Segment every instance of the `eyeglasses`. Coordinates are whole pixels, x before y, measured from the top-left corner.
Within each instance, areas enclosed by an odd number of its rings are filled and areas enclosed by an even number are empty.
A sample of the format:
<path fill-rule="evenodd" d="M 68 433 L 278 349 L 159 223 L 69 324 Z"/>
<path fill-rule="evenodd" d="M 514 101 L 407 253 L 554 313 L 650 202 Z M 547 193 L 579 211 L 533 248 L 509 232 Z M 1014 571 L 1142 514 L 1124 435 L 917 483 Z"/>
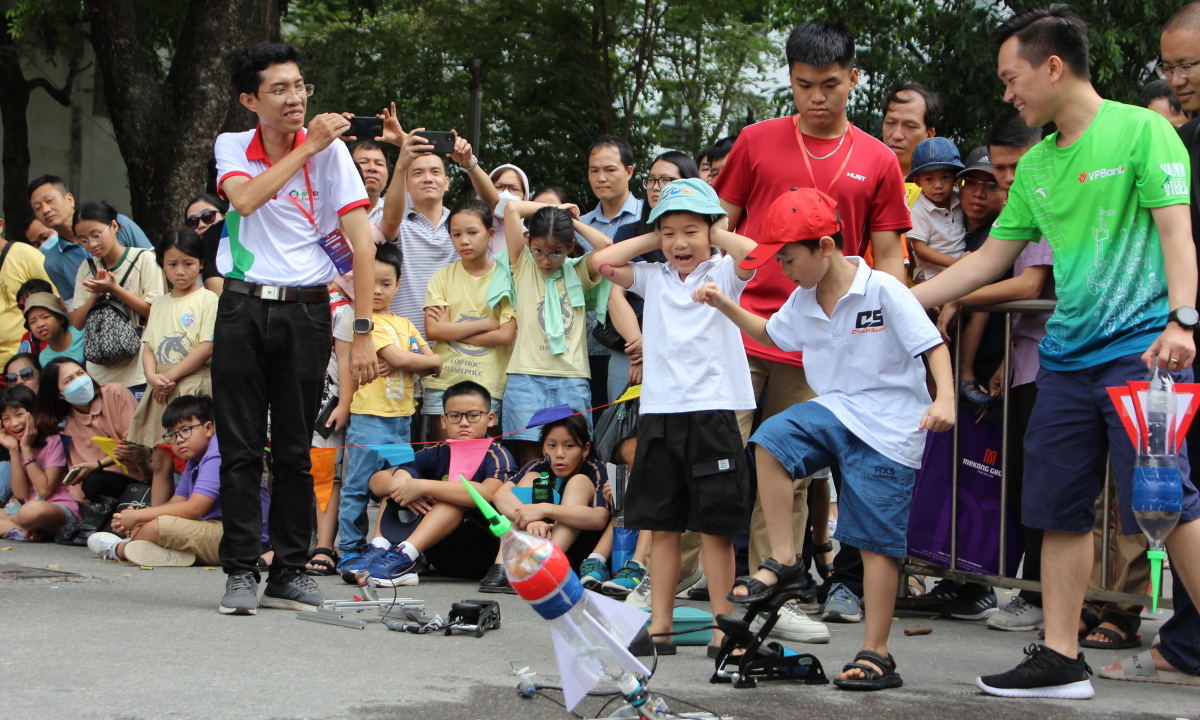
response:
<path fill-rule="evenodd" d="M 162 435 L 162 439 L 168 443 L 172 443 L 176 441 L 185 441 L 191 438 L 192 432 L 195 428 L 202 427 L 204 423 L 198 423 L 181 427 L 176 432 L 169 432 Z"/>
<path fill-rule="evenodd" d="M 4 375 L 4 379 L 7 385 L 13 385 L 19 381 L 17 380 L 29 380 L 36 376 L 37 371 L 33 368 L 24 368 L 16 373 L 7 373 Z"/>
<path fill-rule="evenodd" d="M 479 422 L 485 413 L 478 410 L 473 410 L 465 413 L 454 411 L 448 411 L 444 413 L 447 420 L 453 424 L 459 423 L 465 417 L 469 423 L 473 424 Z"/>
<path fill-rule="evenodd" d="M 278 98 L 286 98 L 293 94 L 305 97 L 311 97 L 315 91 L 315 84 L 299 85 L 293 88 L 275 88 L 270 90 L 260 91 L 260 92 L 274 96 Z"/>
<path fill-rule="evenodd" d="M 509 191 L 511 193 L 519 197 L 523 196 L 523 189 L 519 183 L 512 183 L 510 184 L 493 184 L 497 192 Z"/>
<path fill-rule="evenodd" d="M 105 230 L 97 230 L 89 235 L 79 236 L 80 243 L 85 245 L 98 244 L 103 238 L 105 234 Z"/>
<path fill-rule="evenodd" d="M 1175 75 L 1181 78 L 1188 78 L 1192 76 L 1195 66 L 1200 65 L 1200 61 L 1196 61 L 1189 63 L 1185 63 L 1174 66 L 1167 65 L 1160 62 L 1155 68 L 1156 73 L 1162 78 L 1166 79 L 1171 75 Z"/>
<path fill-rule="evenodd" d="M 1002 189 L 1000 185 L 994 182 L 986 182 L 968 178 L 961 181 L 961 187 L 965 190 L 970 191 L 974 191 L 980 188 L 989 193 L 1000 191 Z"/>
<path fill-rule="evenodd" d="M 643 187 L 646 189 L 651 189 L 656 187 L 660 188 L 664 187 L 670 183 L 680 179 L 675 177 L 665 176 L 657 177 L 649 176 L 643 180 Z"/>
<path fill-rule="evenodd" d="M 206 226 L 211 225 L 215 222 L 218 210 L 208 210 L 198 215 L 186 217 L 185 223 L 188 228 L 195 230 L 203 222 Z"/>
<path fill-rule="evenodd" d="M 546 253 L 538 249 L 531 246 L 530 249 L 535 258 L 545 258 L 554 261 L 563 261 L 568 255 L 564 253 Z"/>

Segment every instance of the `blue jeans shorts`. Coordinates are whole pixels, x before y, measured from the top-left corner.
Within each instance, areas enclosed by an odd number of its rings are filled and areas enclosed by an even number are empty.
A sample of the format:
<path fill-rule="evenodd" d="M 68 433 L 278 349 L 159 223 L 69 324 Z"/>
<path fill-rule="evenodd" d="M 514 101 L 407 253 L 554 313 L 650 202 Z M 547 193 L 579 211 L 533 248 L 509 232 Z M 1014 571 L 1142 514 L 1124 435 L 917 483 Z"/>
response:
<path fill-rule="evenodd" d="M 507 440 L 539 441 L 541 435 L 540 428 L 525 429 L 533 415 L 540 410 L 561 405 L 569 405 L 576 413 L 592 408 L 590 383 L 587 378 L 541 376 L 521 374 L 509 374 L 504 399 L 504 409 L 502 427 Z M 590 432 L 592 428 L 592 419 L 590 413 L 585 415 Z"/>
<path fill-rule="evenodd" d="M 831 411 L 814 401 L 797 404 L 763 422 L 750 440 L 774 457 L 798 480 L 837 464 L 843 476 L 838 508 L 838 522 L 834 537 L 841 543 L 887 557 L 904 557 L 907 552 L 907 530 L 912 493 L 915 482 L 915 469 L 901 464 L 879 453 L 847 429 Z"/>
<path fill-rule="evenodd" d="M 369 480 L 374 473 L 385 468 L 388 464 L 377 451 L 367 448 L 353 446 L 374 445 L 392 445 L 410 442 L 410 432 L 411 416 L 389 417 L 360 414 L 352 414 L 350 423 L 347 429 L 347 466 L 342 482 L 338 519 L 339 532 L 338 549 L 341 553 L 356 552 L 366 539 L 356 521 L 365 510 L 369 499 Z"/>
<path fill-rule="evenodd" d="M 1109 456 L 1117 490 L 1122 533 L 1135 534 L 1141 531 L 1132 510 L 1132 477 L 1137 454 L 1107 391 L 1108 387 L 1125 386 L 1128 380 L 1143 380 L 1148 371 L 1139 354 L 1132 354 L 1083 370 L 1063 372 L 1042 368 L 1037 375 L 1038 395 L 1024 440 L 1025 464 L 1023 481 L 1022 522 L 1032 528 L 1073 532 L 1090 532 L 1095 526 L 1095 499 L 1102 493 Z M 1186 442 L 1179 450 L 1184 494 L 1180 523 L 1200 518 L 1200 497 L 1190 477 Z M 1176 382 L 1192 382 L 1192 369 L 1171 373 Z"/>

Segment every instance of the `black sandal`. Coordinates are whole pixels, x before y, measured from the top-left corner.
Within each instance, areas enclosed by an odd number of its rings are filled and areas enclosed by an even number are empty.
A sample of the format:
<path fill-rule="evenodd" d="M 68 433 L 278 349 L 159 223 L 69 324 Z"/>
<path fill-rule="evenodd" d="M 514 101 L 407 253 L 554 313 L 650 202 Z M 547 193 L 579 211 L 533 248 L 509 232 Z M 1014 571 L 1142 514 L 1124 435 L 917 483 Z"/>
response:
<path fill-rule="evenodd" d="M 799 561 L 787 566 L 783 565 L 773 558 L 767 558 L 759 565 L 759 569 L 764 569 L 773 573 L 776 578 L 776 583 L 769 586 L 750 575 L 737 577 L 734 581 L 733 587 L 743 586 L 748 589 L 747 595 L 743 596 L 734 595 L 731 589 L 727 596 L 728 600 L 735 603 L 746 604 L 762 601 L 800 581 L 803 573 L 803 569 Z"/>
<path fill-rule="evenodd" d="M 669 640 L 660 641 L 652 640 L 646 628 L 642 628 L 630 643 L 627 648 L 631 655 L 635 657 L 644 657 L 672 655 L 677 655 L 677 645 Z"/>
<path fill-rule="evenodd" d="M 871 651 L 862 650 L 855 657 L 855 662 L 847 663 L 843 668 L 842 673 L 852 669 L 858 669 L 864 672 L 865 678 L 843 679 L 838 678 L 833 681 L 837 687 L 848 690 L 863 691 L 871 691 L 901 687 L 903 683 L 902 678 L 896 673 L 896 662 L 890 654 L 885 658 L 879 654 Z M 865 659 L 873 664 L 858 662 Z"/>
<path fill-rule="evenodd" d="M 1142 640 L 1135 630 L 1131 628 L 1126 618 L 1123 616 L 1107 613 L 1100 618 L 1100 622 L 1079 640 L 1079 645 L 1090 649 L 1123 650 L 1141 648 Z M 1086 639 L 1088 635 L 1098 633 L 1108 638 L 1111 642 L 1091 640 Z M 1102 627 L 1103 622 L 1117 626 L 1117 630 Z"/>
<path fill-rule="evenodd" d="M 824 564 L 817 560 L 817 554 L 833 553 L 832 541 L 828 540 L 822 545 L 818 546 L 814 544 L 813 549 L 813 564 L 819 576 L 825 581 L 834 574 L 834 563 Z"/>
<path fill-rule="evenodd" d="M 329 548 L 316 547 L 305 565 L 315 565 L 322 566 L 323 569 L 307 568 L 306 566 L 305 573 L 310 576 L 331 576 L 339 574 L 336 568 L 340 558 L 337 552 Z M 332 559 L 332 561 L 316 559 L 316 555 L 324 555 Z"/>

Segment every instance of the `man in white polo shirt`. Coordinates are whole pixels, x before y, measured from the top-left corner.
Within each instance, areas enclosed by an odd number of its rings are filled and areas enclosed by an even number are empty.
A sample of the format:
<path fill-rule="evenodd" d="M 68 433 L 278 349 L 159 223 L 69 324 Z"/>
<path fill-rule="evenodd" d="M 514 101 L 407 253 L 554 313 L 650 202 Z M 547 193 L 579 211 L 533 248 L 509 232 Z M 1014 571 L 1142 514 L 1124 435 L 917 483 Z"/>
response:
<path fill-rule="evenodd" d="M 303 82 L 295 46 L 264 42 L 243 51 L 233 62 L 232 81 L 242 104 L 258 116 L 258 126 L 249 132 L 221 134 L 214 143 L 219 189 L 231 202 L 217 256 L 218 269 L 226 279 L 216 321 L 212 367 L 215 408 L 222 449 L 221 494 L 224 532 L 219 552 L 227 575 L 226 591 L 218 610 L 224 614 L 256 614 L 259 603 L 257 562 L 261 549 L 261 508 L 259 496 L 268 411 L 272 418 L 273 489 L 268 528 L 275 552 L 261 605 L 283 609 L 314 610 L 324 597 L 304 569 L 313 520 L 314 496 L 309 447 L 332 343 L 327 283 L 353 268 L 356 297 L 352 365 L 360 384 L 374 380 L 377 363 L 371 337 L 371 301 L 374 284 L 374 248 L 367 218 L 368 196 L 346 146 L 337 139 L 351 124 L 339 114 L 321 114 L 303 128 L 307 99 L 314 87 Z"/>

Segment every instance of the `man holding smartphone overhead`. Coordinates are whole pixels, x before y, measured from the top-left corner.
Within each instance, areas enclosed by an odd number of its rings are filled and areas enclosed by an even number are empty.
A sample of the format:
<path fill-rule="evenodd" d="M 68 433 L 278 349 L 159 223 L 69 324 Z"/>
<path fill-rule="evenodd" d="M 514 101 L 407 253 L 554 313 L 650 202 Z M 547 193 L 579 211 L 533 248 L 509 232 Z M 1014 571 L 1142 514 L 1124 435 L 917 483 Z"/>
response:
<path fill-rule="evenodd" d="M 376 358 L 372 342 L 371 301 L 374 284 L 374 250 L 367 218 L 368 196 L 346 146 L 337 139 L 351 126 L 347 117 L 330 113 L 315 116 L 304 129 L 307 98 L 314 92 L 300 73 L 298 49 L 288 44 L 261 43 L 243 51 L 233 62 L 232 82 L 242 104 L 259 118 L 255 130 L 220 135 L 214 143 L 219 190 L 231 203 L 218 251 L 217 266 L 226 279 L 216 322 L 212 367 L 216 420 L 222 439 L 221 496 L 225 525 L 219 553 L 228 579 L 220 613 L 247 615 L 257 614 L 261 518 L 259 493 L 268 411 L 272 418 L 273 489 L 268 528 L 275 552 L 261 603 L 264 607 L 313 611 L 325 598 L 304 571 L 313 520 L 314 497 L 309 448 L 331 347 L 328 282 L 353 269 L 356 301 L 351 365 L 360 385 L 376 377 Z"/>

